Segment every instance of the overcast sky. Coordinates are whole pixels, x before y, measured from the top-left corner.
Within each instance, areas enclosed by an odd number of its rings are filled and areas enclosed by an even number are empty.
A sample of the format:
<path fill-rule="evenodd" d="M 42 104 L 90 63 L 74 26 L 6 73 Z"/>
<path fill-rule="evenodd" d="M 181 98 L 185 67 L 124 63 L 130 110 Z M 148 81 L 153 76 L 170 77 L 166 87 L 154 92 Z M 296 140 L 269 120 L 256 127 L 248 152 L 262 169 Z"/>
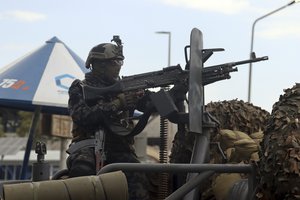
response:
<path fill-rule="evenodd" d="M 216 52 L 207 62 L 204 66 L 249 59 L 251 36 L 251 28 L 254 20 L 284 5 L 291 1 L 279 0 L 161 0 L 115 0 L 105 1 L 87 0 L 83 1 L 33 0 L 22 1 L 12 0 L 0 0 L 0 23 L 1 27 L 0 50 L 0 68 L 33 50 L 43 45 L 45 41 L 55 36 L 61 40 L 79 56 L 85 60 L 90 49 L 97 44 L 110 41 L 113 35 L 120 35 L 124 45 L 125 62 L 121 75 L 129 75 L 162 69 L 167 66 L 168 46 L 168 35 L 156 34 L 155 31 L 170 31 L 172 35 L 171 46 L 171 65 L 181 64 L 184 68 L 184 46 L 188 45 L 191 30 L 195 27 L 203 32 L 204 48 L 224 48 L 225 52 Z M 253 63 L 253 73 L 251 103 L 269 111 L 282 93 L 284 89 L 289 88 L 299 81 L 300 23 L 300 3 L 288 7 L 263 19 L 256 24 L 254 38 L 254 50 L 257 56 L 269 56 L 269 61 Z M 206 102 L 239 99 L 247 101 L 248 93 L 248 77 L 249 65 L 239 66 L 239 71 L 232 74 L 232 78 L 205 87 L 205 96 Z"/>

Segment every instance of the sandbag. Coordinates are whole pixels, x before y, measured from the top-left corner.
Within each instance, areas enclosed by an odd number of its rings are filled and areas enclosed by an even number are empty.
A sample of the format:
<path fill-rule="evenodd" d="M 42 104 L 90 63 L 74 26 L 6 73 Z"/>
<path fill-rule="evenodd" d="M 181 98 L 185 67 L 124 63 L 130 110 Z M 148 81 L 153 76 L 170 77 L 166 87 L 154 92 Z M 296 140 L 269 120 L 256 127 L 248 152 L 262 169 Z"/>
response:
<path fill-rule="evenodd" d="M 35 182 L 13 184 L 3 185 L 4 195 L 4 200 L 83 200 L 81 199 L 90 200 L 128 200 L 128 187 L 126 177 L 124 173 L 119 171 L 96 176 L 85 176 L 61 180 L 55 180 Z"/>
<path fill-rule="evenodd" d="M 213 182 L 212 187 L 214 195 L 216 198 L 216 200 L 224 200 L 228 194 L 228 193 L 234 184 L 238 181 L 242 179 L 239 173 L 230 173 L 228 174 L 221 174 L 216 177 Z"/>

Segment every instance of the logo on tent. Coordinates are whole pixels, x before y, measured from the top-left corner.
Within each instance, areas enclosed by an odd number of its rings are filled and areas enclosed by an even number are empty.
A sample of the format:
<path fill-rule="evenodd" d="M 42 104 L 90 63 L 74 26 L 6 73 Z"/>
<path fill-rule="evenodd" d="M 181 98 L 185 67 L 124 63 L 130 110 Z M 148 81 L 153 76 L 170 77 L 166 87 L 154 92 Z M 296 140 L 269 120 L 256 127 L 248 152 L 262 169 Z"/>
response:
<path fill-rule="evenodd" d="M 75 78 L 75 77 L 69 74 L 64 74 L 62 75 L 56 76 L 55 79 L 56 85 L 61 88 L 65 90 L 68 90 L 71 84 Z"/>
<path fill-rule="evenodd" d="M 24 90 L 28 90 L 29 88 L 29 87 L 24 85 L 27 83 L 23 80 L 13 79 L 3 79 L 1 83 L 0 81 L 0 87 L 3 88 L 9 88 L 17 90 L 19 89 Z"/>

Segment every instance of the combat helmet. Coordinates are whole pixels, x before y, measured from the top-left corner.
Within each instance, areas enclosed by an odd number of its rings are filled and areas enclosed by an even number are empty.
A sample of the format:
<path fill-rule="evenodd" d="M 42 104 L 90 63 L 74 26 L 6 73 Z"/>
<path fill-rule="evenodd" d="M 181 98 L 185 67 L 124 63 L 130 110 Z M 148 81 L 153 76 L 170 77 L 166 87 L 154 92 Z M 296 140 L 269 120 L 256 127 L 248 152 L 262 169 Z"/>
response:
<path fill-rule="evenodd" d="M 110 43 L 102 43 L 92 48 L 90 51 L 86 61 L 86 68 L 90 68 L 92 66 L 91 65 L 95 59 L 104 61 L 115 60 L 123 61 L 124 59 L 123 50 L 123 46 L 120 38 L 118 37 L 120 36 L 113 36 L 113 39 L 110 41 L 114 41 L 117 45 Z"/>

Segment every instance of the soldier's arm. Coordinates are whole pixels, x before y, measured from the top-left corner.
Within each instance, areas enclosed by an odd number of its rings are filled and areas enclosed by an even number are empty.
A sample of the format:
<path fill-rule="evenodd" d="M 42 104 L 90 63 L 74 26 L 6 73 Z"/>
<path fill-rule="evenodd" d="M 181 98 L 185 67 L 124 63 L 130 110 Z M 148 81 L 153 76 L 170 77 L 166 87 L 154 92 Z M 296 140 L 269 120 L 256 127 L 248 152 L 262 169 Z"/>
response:
<path fill-rule="evenodd" d="M 116 98 L 116 99 L 110 102 L 104 102 L 104 100 L 99 99 L 98 103 L 92 106 L 89 106 L 85 101 L 82 92 L 80 84 L 80 82 L 76 81 L 75 80 L 69 89 L 69 97 L 68 106 L 70 115 L 75 123 L 79 125 L 86 126 L 91 126 L 95 125 L 95 126 L 99 125 L 99 122 L 103 121 L 103 115 L 106 115 L 108 111 L 109 112 L 116 112 L 121 107 L 121 103 L 119 99 Z"/>

